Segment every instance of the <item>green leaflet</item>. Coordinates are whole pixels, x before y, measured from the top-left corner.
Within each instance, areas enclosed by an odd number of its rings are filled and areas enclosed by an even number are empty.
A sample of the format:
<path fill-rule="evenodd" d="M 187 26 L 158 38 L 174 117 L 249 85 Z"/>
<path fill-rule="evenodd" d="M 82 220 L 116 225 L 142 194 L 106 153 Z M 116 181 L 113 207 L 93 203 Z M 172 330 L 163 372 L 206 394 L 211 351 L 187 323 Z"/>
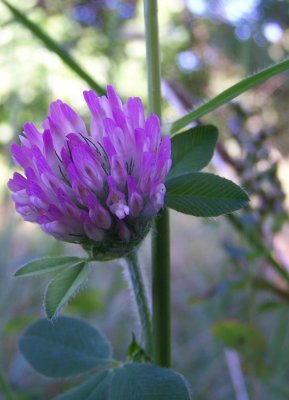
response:
<path fill-rule="evenodd" d="M 80 399 L 91 400 L 191 400 L 190 391 L 187 383 L 181 375 L 172 370 L 148 364 L 129 363 L 131 364 L 125 364 L 119 368 L 98 374 L 80 386 L 58 397 L 57 400 L 76 400 Z"/>
<path fill-rule="evenodd" d="M 171 141 L 172 145 L 172 167 L 167 179 L 168 180 L 182 174 L 200 170 L 206 166 L 212 158 L 218 135 L 217 129 L 211 125 L 205 126 L 197 126 L 174 136 Z"/>
<path fill-rule="evenodd" d="M 72 268 L 67 269 L 58 274 L 49 284 L 46 292 L 44 301 L 46 314 L 49 319 L 52 319 L 57 313 L 69 300 L 79 289 L 84 282 L 87 276 L 88 272 L 88 265 L 84 262 L 82 262 Z"/>
<path fill-rule="evenodd" d="M 106 339 L 99 331 L 86 322 L 79 319 L 67 317 L 59 317 L 52 322 L 45 319 L 39 320 L 29 326 L 20 339 L 19 346 L 22 353 L 31 366 L 40 373 L 48 377 L 59 378 L 74 376 L 88 371 L 106 363 L 111 359 L 111 349 L 110 345 Z"/>
<path fill-rule="evenodd" d="M 78 257 L 60 256 L 62 257 L 50 257 L 39 259 L 34 260 L 28 263 L 23 266 L 18 270 L 16 272 L 14 276 L 17 277 L 26 277 L 42 275 L 42 274 L 56 272 L 66 268 L 72 267 L 84 261 L 84 260 Z"/>
<path fill-rule="evenodd" d="M 199 217 L 209 217 L 216 216 L 234 211 L 246 205 L 249 200 L 248 195 L 239 186 L 227 179 L 209 173 L 194 172 L 182 175 L 168 180 L 166 185 L 167 189 L 166 198 L 166 206 L 183 213 Z"/>

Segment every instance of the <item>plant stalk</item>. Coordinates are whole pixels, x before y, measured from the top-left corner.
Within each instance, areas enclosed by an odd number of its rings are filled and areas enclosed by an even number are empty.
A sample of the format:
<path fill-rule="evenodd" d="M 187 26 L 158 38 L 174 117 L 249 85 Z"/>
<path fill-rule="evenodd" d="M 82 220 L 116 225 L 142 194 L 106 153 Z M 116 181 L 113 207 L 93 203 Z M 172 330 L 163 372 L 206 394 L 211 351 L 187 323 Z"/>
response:
<path fill-rule="evenodd" d="M 138 251 L 134 250 L 126 256 L 131 284 L 135 299 L 138 310 L 142 331 L 142 337 L 147 355 L 151 358 L 152 350 L 152 330 L 151 315 L 148 303 L 147 295 L 140 267 L 139 265 L 137 252 Z"/>
<path fill-rule="evenodd" d="M 165 208 L 155 220 L 152 235 L 152 252 L 153 284 L 152 288 L 153 304 L 153 359 L 156 364 L 165 367 L 170 367 L 171 359 L 171 333 L 170 298 L 170 246 L 169 215 L 169 210 Z"/>
<path fill-rule="evenodd" d="M 169 213 L 167 209 L 164 209 L 155 220 L 153 228 L 152 247 L 152 294 L 153 316 L 153 362 L 161 366 L 170 367 L 170 353 L 170 252 L 169 229 Z M 158 19 L 157 0 L 144 0 L 145 31 L 148 87 L 149 112 L 156 113 L 161 120 L 161 83 L 159 48 Z"/>
<path fill-rule="evenodd" d="M 237 217 L 232 214 L 225 215 L 230 222 L 243 236 L 252 248 L 260 253 L 270 264 L 277 274 L 281 276 L 286 282 L 287 286 L 289 286 L 289 274 L 287 270 L 277 261 L 272 252 L 259 238 L 259 236 L 251 230 L 246 229 L 238 219 Z"/>

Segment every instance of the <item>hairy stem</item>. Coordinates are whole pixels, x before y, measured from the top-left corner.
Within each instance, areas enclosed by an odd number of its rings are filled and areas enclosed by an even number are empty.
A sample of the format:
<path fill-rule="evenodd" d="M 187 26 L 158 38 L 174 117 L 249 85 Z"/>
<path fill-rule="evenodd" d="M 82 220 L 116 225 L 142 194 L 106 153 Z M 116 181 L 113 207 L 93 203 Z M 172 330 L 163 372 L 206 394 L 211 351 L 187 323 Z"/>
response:
<path fill-rule="evenodd" d="M 150 311 L 145 287 L 140 267 L 139 265 L 137 252 L 138 251 L 134 250 L 126 256 L 128 267 L 129 275 L 132 287 L 133 292 L 138 310 L 142 331 L 142 337 L 144 344 L 145 349 L 147 354 L 151 357 L 152 349 L 152 327 Z"/>
<path fill-rule="evenodd" d="M 167 367 L 170 367 L 170 254 L 169 231 L 169 211 L 164 209 L 156 219 L 153 228 L 152 251 L 152 266 L 153 288 L 152 292 L 153 314 L 153 360 L 156 364 Z M 161 99 L 160 76 L 159 48 L 158 27 L 158 19 L 157 0 L 144 0 L 146 49 L 148 87 L 149 111 L 157 114 L 161 119 Z"/>

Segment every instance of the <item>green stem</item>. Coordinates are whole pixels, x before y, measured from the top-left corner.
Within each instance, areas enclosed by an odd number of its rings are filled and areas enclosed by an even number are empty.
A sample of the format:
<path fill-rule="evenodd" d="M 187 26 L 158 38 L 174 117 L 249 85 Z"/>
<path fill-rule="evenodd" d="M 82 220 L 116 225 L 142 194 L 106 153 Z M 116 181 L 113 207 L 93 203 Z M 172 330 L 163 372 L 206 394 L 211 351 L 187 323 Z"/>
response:
<path fill-rule="evenodd" d="M 134 295 L 138 310 L 142 331 L 143 340 L 146 352 L 150 357 L 152 350 L 152 328 L 150 310 L 148 304 L 147 296 L 138 260 L 137 251 L 135 250 L 125 256 L 128 264 L 128 269 Z"/>
<path fill-rule="evenodd" d="M 1 370 L 0 371 L 0 393 L 2 393 L 4 397 L 5 400 L 14 400 L 14 397 L 8 384 Z"/>
<path fill-rule="evenodd" d="M 152 290 L 153 300 L 153 359 L 156 364 L 165 367 L 170 367 L 171 359 L 171 336 L 170 299 L 170 244 L 169 217 L 169 213 L 167 209 L 164 209 L 156 219 L 154 225 L 152 244 L 153 287 Z"/>
<path fill-rule="evenodd" d="M 149 111 L 157 114 L 161 119 L 161 100 L 160 77 L 159 45 L 158 28 L 158 19 L 157 0 L 144 0 L 145 31 L 146 43 L 147 76 L 148 82 L 148 89 Z"/>
<path fill-rule="evenodd" d="M 153 305 L 153 360 L 157 365 L 168 367 L 170 366 L 170 275 L 170 253 L 169 230 L 169 211 L 164 209 L 156 219 L 153 227 L 152 250 L 152 273 L 153 285 L 152 289 Z M 161 119 L 161 101 L 159 48 L 157 0 L 144 0 L 146 49 L 148 87 L 149 111 L 157 114 Z"/>

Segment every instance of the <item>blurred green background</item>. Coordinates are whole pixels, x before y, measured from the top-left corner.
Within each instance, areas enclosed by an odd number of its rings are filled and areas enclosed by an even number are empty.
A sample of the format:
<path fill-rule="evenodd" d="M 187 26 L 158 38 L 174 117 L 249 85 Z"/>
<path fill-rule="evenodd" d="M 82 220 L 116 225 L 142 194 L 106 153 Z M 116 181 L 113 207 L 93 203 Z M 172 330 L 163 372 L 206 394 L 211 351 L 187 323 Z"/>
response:
<path fill-rule="evenodd" d="M 210 168 L 220 174 L 238 182 L 251 194 L 251 205 L 234 217 L 202 220 L 171 212 L 172 265 L 173 366 L 189 379 L 195 400 L 259 400 L 284 400 L 289 398 L 289 294 L 287 274 L 281 272 L 289 270 L 288 185 L 289 152 L 288 121 L 289 75 L 283 73 L 204 118 L 199 122 L 216 124 L 220 133 L 219 146 Z M 17 337 L 30 322 L 43 315 L 42 298 L 48 279 L 42 278 L 17 280 L 11 277 L 20 264 L 37 257 L 58 254 L 81 254 L 81 249 L 76 246 L 59 243 L 41 232 L 39 227 L 22 221 L 14 210 L 6 185 L 14 169 L 9 152 L 9 144 L 17 140 L 24 121 L 34 121 L 38 126 L 45 117 L 51 101 L 61 97 L 88 119 L 82 92 L 89 86 L 14 18 L 5 5 L 0 2 L 0 279 L 0 365 L 19 399 L 49 399 L 74 382 L 62 381 L 52 382 L 36 375 L 26 363 L 17 349 Z M 159 0 L 164 128 L 165 133 L 174 120 L 206 99 L 210 98 L 247 75 L 286 57 L 289 50 L 289 2 L 284 0 Z M 130 96 L 141 96 L 146 103 L 146 68 L 142 1 L 134 0 L 63 0 L 28 0 L 12 3 L 53 38 L 102 86 L 112 83 L 124 99 Z M 83 291 L 66 307 L 65 312 L 89 319 L 105 333 L 115 346 L 115 356 L 124 358 L 133 332 L 139 332 L 120 262 L 94 264 L 89 281 Z M 141 256 L 148 283 L 150 279 L 150 241 L 148 237 L 141 249 Z"/>

